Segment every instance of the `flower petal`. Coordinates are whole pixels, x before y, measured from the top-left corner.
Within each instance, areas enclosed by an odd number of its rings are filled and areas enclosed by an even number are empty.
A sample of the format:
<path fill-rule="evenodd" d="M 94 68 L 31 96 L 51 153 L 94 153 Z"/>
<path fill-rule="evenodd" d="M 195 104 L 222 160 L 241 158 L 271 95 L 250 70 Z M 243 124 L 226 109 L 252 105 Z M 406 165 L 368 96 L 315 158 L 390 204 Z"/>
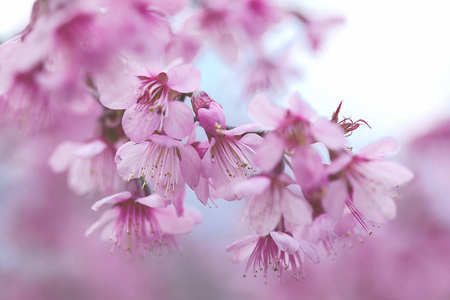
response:
<path fill-rule="evenodd" d="M 293 112 L 297 117 L 299 117 L 304 120 L 309 120 L 315 116 L 316 114 L 313 109 L 309 106 L 309 104 L 304 101 L 299 93 L 295 92 L 288 98 L 289 110 Z"/>
<path fill-rule="evenodd" d="M 312 147 L 308 146 L 304 146 L 302 147 L 298 147 L 292 157 L 292 169 L 294 173 L 296 179 L 298 183 L 301 187 L 305 195 L 305 196 L 314 190 L 326 184 L 326 176 L 324 165 L 320 156 Z"/>
<path fill-rule="evenodd" d="M 292 227 L 309 224 L 312 222 L 312 208 L 310 204 L 305 200 L 295 195 L 287 188 L 284 188 L 280 190 L 281 195 L 280 196 L 281 213 L 282 213 L 285 220 L 289 224 L 288 226 Z"/>
<path fill-rule="evenodd" d="M 380 140 L 365 147 L 359 151 L 358 156 L 370 159 L 376 160 L 384 158 L 386 155 L 391 154 L 395 154 L 399 149 L 398 143 L 392 138 L 385 138 L 381 140 Z"/>
<path fill-rule="evenodd" d="M 280 137 L 273 133 L 268 133 L 264 138 L 264 142 L 258 147 L 256 151 L 255 162 L 256 166 L 263 170 L 263 171 L 268 172 L 272 171 L 280 162 L 282 160 L 285 148 L 284 141 Z"/>
<path fill-rule="evenodd" d="M 312 262 L 316 264 L 320 262 L 320 256 L 318 252 L 314 246 L 310 243 L 304 240 L 298 240 L 300 247 L 301 250 L 305 253 L 307 257 L 311 259 Z"/>
<path fill-rule="evenodd" d="M 140 198 L 139 198 L 135 201 L 149 207 L 158 208 L 166 207 L 171 204 L 171 201 L 163 198 L 160 195 L 156 194 L 152 194 L 146 197 Z"/>
<path fill-rule="evenodd" d="M 146 108 L 135 104 L 126 110 L 123 117 L 122 122 L 123 129 L 126 134 L 131 140 L 136 142 L 143 141 L 147 139 L 152 135 L 155 130 L 159 129 L 162 121 L 160 115 L 155 112 L 151 112 Z"/>
<path fill-rule="evenodd" d="M 129 73 L 124 73 L 119 76 L 109 76 L 105 78 L 100 76 L 97 78 L 97 84 L 100 95 L 100 102 L 108 108 L 113 109 L 126 109 L 136 103 L 137 99 L 136 93 L 136 89 L 138 88 L 140 83 L 137 77 Z"/>
<path fill-rule="evenodd" d="M 242 248 L 254 242 L 261 237 L 260 236 L 259 234 L 253 234 L 255 235 L 251 235 L 242 237 L 229 246 L 225 249 L 228 252 L 238 251 Z"/>
<path fill-rule="evenodd" d="M 323 143 L 327 147 L 333 150 L 338 150 L 344 148 L 345 142 L 344 132 L 339 126 L 332 122 L 324 118 L 320 118 L 315 122 L 311 124 L 311 130 L 314 137 L 317 141 Z"/>
<path fill-rule="evenodd" d="M 75 158 L 75 153 L 82 145 L 82 143 L 72 142 L 64 142 L 59 144 L 53 152 L 49 159 L 48 163 L 53 172 L 59 173 L 63 172 L 69 168 Z"/>
<path fill-rule="evenodd" d="M 351 183 L 353 188 L 353 201 L 355 206 L 362 215 L 367 219 L 372 222 L 376 224 L 384 224 L 388 220 L 392 220 L 396 215 L 396 205 L 391 194 L 386 190 L 382 190 L 382 187 L 375 187 L 375 189 L 369 187 L 359 185 L 354 179 Z"/>
<path fill-rule="evenodd" d="M 273 104 L 269 97 L 265 95 L 258 95 L 250 102 L 248 106 L 248 110 L 251 116 L 257 123 L 273 128 L 278 126 L 283 119 L 285 115 L 285 110 L 282 108 Z"/>
<path fill-rule="evenodd" d="M 132 178 L 140 178 L 141 171 L 139 168 L 140 164 L 139 163 L 143 154 L 146 150 L 149 144 L 148 142 L 142 142 L 138 143 L 132 142 L 128 142 L 119 148 L 116 154 L 115 160 L 117 164 L 117 170 L 119 175 L 125 180 L 129 180 Z"/>
<path fill-rule="evenodd" d="M 123 192 L 115 194 L 111 196 L 106 197 L 94 203 L 91 208 L 92 210 L 96 211 L 103 205 L 107 203 L 110 204 L 115 204 L 126 200 L 131 198 L 132 197 L 130 192 L 126 191 L 127 192 Z"/>
<path fill-rule="evenodd" d="M 163 124 L 164 131 L 170 136 L 177 139 L 182 139 L 188 136 L 192 133 L 194 122 L 194 117 L 191 109 L 185 104 L 178 101 L 170 100 L 168 104 L 169 110 Z"/>
<path fill-rule="evenodd" d="M 342 180 L 336 180 L 331 182 L 330 181 L 326 194 L 322 199 L 322 204 L 325 211 L 333 220 L 337 221 L 341 218 L 343 211 L 345 202 L 347 198 L 347 185 L 346 181 Z"/>
<path fill-rule="evenodd" d="M 172 89 L 182 93 L 186 93 L 196 91 L 199 87 L 201 79 L 201 72 L 192 65 L 190 64 L 185 64 L 181 65 L 178 65 L 172 68 L 168 72 L 168 86 Z"/>
<path fill-rule="evenodd" d="M 270 188 L 270 190 L 261 194 L 256 195 L 247 201 L 248 215 L 252 226 L 254 230 L 262 236 L 265 236 L 275 229 L 281 219 L 282 213 L 280 206 L 280 201 L 283 201 L 281 192 L 279 188 Z"/>
<path fill-rule="evenodd" d="M 180 160 L 180 169 L 184 179 L 190 188 L 195 188 L 199 183 L 200 177 L 203 172 L 202 167 L 202 163 L 198 154 L 196 150 L 192 146 L 186 145 L 179 148 L 180 154 L 181 155 Z"/>
<path fill-rule="evenodd" d="M 292 255 L 299 250 L 299 243 L 293 238 L 287 234 L 286 233 L 273 231 L 274 232 L 270 232 L 270 235 L 280 250 L 286 252 L 290 255 Z"/>
<path fill-rule="evenodd" d="M 262 126 L 255 124 L 245 124 L 236 127 L 230 130 L 226 130 L 225 134 L 229 136 L 239 136 L 245 133 L 249 133 L 253 132 Z"/>
<path fill-rule="evenodd" d="M 94 141 L 87 143 L 86 143 L 79 148 L 75 153 L 77 156 L 82 157 L 92 157 L 99 154 L 105 150 L 107 146 L 107 144 L 106 143 L 100 140 L 94 140 Z"/>
<path fill-rule="evenodd" d="M 119 212 L 116 210 L 108 210 L 104 212 L 99 219 L 86 230 L 85 235 L 85 236 L 89 236 L 92 232 L 110 222 L 116 218 L 117 218 Z"/>
<path fill-rule="evenodd" d="M 165 208 L 155 208 L 155 214 L 157 218 L 162 231 L 167 234 L 173 235 L 177 235 L 189 233 L 192 229 L 196 223 L 196 219 L 192 216 L 194 215 L 189 213 L 178 217 L 175 209 L 173 205 Z"/>

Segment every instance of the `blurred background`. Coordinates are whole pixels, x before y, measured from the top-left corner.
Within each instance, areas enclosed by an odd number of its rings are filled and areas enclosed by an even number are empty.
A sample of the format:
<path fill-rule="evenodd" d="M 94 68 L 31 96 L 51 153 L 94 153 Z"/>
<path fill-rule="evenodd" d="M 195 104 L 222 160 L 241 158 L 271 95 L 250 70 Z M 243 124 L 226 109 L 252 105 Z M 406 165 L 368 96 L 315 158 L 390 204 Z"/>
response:
<path fill-rule="evenodd" d="M 0 156 L 0 299 L 298 299 L 450 299 L 450 198 L 450 103 L 450 45 L 446 30 L 450 28 L 449 5 L 442 1 L 324 1 L 291 1 L 291 5 L 298 6 L 316 16 L 342 16 L 346 22 L 330 30 L 318 51 L 308 50 L 300 44 L 294 51 L 300 75 L 288 85 L 283 97 L 293 90 L 299 91 L 307 102 L 321 115 L 330 116 L 343 99 L 342 115 L 365 120 L 372 128 L 361 127 L 348 139 L 357 149 L 386 136 L 391 136 L 400 141 L 402 150 L 395 158 L 415 171 L 416 179 L 401 190 L 397 219 L 379 228 L 361 244 L 339 249 L 337 256 L 324 258 L 319 265 L 305 264 L 306 278 L 298 282 L 285 275 L 280 285 L 274 276 L 265 284 L 263 278 L 242 278 L 245 266 L 231 264 L 230 255 L 223 250 L 242 234 L 238 225 L 243 202 L 218 202 L 218 208 L 205 208 L 189 194 L 186 202 L 198 208 L 204 216 L 203 223 L 181 239 L 183 253 L 164 257 L 130 258 L 118 250 L 111 254 L 109 244 L 100 242 L 97 234 L 84 238 L 84 232 L 99 216 L 89 209 L 95 199 L 78 198 L 66 188 L 66 175 L 53 174 L 41 157 L 49 156 L 60 138 L 64 136 L 64 130 L 52 132 L 51 136 L 38 136 L 27 140 L 13 128 L 1 128 Z M 247 103 L 239 85 L 239 72 L 232 70 L 214 51 L 204 51 L 194 63 L 203 73 L 202 88 L 225 107 L 229 124 L 242 124 L 250 121 L 245 109 Z M 0 41 L 5 41 L 23 29 L 28 22 L 33 0 L 0 1 Z M 285 21 L 264 37 L 277 53 L 276 44 L 284 44 L 304 33 L 302 28 Z M 95 125 L 85 121 L 86 131 Z M 223 90 L 224 85 L 234 87 Z"/>

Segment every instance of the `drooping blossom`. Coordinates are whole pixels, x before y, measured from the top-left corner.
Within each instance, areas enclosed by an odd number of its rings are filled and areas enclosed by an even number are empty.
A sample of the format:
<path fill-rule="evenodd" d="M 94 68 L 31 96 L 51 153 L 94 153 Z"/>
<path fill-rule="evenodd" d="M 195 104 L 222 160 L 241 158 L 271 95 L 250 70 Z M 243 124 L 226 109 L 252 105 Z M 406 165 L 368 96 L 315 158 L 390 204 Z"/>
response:
<path fill-rule="evenodd" d="M 347 151 L 341 152 L 332 162 L 327 172 L 333 179 L 326 195 L 322 200 L 322 204 L 325 210 L 335 220 L 341 217 L 344 207 L 347 206 L 359 222 L 367 229 L 365 219 L 375 224 L 382 224 L 396 216 L 396 206 L 395 201 L 396 195 L 393 189 L 413 179 L 413 173 L 405 167 L 393 161 L 381 160 L 387 155 L 396 152 L 398 147 L 396 142 L 391 139 L 384 139 L 363 148 L 358 154 L 353 155 Z"/>
<path fill-rule="evenodd" d="M 288 186 L 296 184 L 287 174 L 272 174 L 268 175 L 260 174 L 252 177 L 248 179 L 235 182 L 226 191 L 230 197 L 233 195 L 238 198 L 244 198 L 247 200 L 243 212 L 243 217 L 248 219 L 250 225 L 256 233 L 265 236 L 275 229 L 281 221 L 287 226 L 292 229 L 298 226 L 309 224 L 312 222 L 312 207 L 306 200 L 292 191 Z"/>
<path fill-rule="evenodd" d="M 256 164 L 265 171 L 271 171 L 281 160 L 286 152 L 293 152 L 297 149 L 303 147 L 311 147 L 312 143 L 319 142 L 325 145 L 327 148 L 336 150 L 344 147 L 344 133 L 337 125 L 323 118 L 318 118 L 315 113 L 301 98 L 299 94 L 294 93 L 288 98 L 289 109 L 285 109 L 281 107 L 274 105 L 268 97 L 264 96 L 257 96 L 249 104 L 249 111 L 255 121 L 273 130 L 265 135 L 265 143 L 258 149 L 256 159 Z M 293 155 L 292 159 L 296 165 L 295 159 L 305 159 L 303 156 Z M 312 151 L 306 149 L 305 154 L 315 155 Z"/>
<path fill-rule="evenodd" d="M 337 221 L 332 218 L 327 214 L 323 213 L 315 217 L 312 224 L 308 226 L 304 233 L 307 237 L 307 240 L 316 245 L 321 244 L 325 250 L 325 251 L 328 256 L 333 255 L 337 255 L 337 251 L 335 250 L 336 244 L 341 247 L 345 247 L 352 248 L 355 240 L 357 242 L 363 242 L 363 238 L 367 237 L 371 232 L 368 233 L 366 228 L 363 228 L 351 212 L 349 211 L 345 214 Z"/>
<path fill-rule="evenodd" d="M 198 196 L 202 203 L 206 204 L 208 197 L 219 198 L 226 196 L 217 191 L 220 189 L 226 189 L 229 183 L 234 180 L 238 180 L 256 173 L 256 169 L 253 162 L 255 153 L 254 149 L 262 142 L 262 138 L 258 135 L 251 132 L 256 127 L 252 125 L 244 125 L 228 130 L 226 128 L 226 123 L 224 111 L 220 105 L 209 97 L 205 92 L 200 91 L 194 93 L 191 99 L 194 111 L 198 118 L 200 124 L 205 131 L 209 139 L 209 143 L 202 158 L 203 172 L 200 184 L 196 190 Z"/>
<path fill-rule="evenodd" d="M 195 91 L 200 84 L 201 73 L 191 65 L 177 65 L 165 72 L 160 66 L 152 67 L 145 67 L 141 65 L 128 65 L 130 70 L 116 78 L 106 77 L 99 81 L 100 100 L 107 107 L 113 109 L 126 109 L 122 123 L 124 131 L 132 141 L 142 141 L 149 138 L 155 131 L 164 132 L 168 135 L 178 139 L 182 139 L 190 134 L 193 128 L 193 114 L 187 105 L 175 100 L 181 94 Z"/>
<path fill-rule="evenodd" d="M 129 142 L 120 147 L 116 155 L 117 170 L 120 176 L 125 180 L 130 180 L 134 178 L 142 178 L 144 185 L 151 183 L 153 187 L 153 192 L 157 193 L 162 199 L 172 200 L 176 208 L 178 214 L 182 216 L 183 210 L 184 186 L 186 182 L 191 188 L 195 188 L 198 184 L 201 173 L 201 162 L 198 154 L 192 146 L 184 144 L 168 136 L 154 134 L 148 140 L 137 143 L 133 142 Z"/>
<path fill-rule="evenodd" d="M 140 252 L 144 254 L 149 251 L 159 255 L 163 254 L 165 250 L 173 252 L 178 246 L 175 236 L 188 233 L 192 230 L 193 226 L 201 222 L 201 216 L 196 212 L 187 208 L 182 215 L 177 215 L 173 206 L 169 206 L 170 200 L 165 200 L 157 194 L 149 194 L 147 189 L 145 193 L 139 192 L 122 192 L 102 199 L 96 202 L 91 208 L 96 211 L 105 204 L 112 204 L 112 207 L 103 214 L 98 221 L 93 224 L 86 232 L 86 236 L 98 229 L 103 227 L 101 234 L 101 239 L 111 241 L 114 247 L 123 248 L 127 251 L 134 252 Z M 141 190 L 137 181 L 135 189 Z"/>
<path fill-rule="evenodd" d="M 280 279 L 284 270 L 291 270 L 293 278 L 297 280 L 302 276 L 303 270 L 304 254 L 315 263 L 319 263 L 320 259 L 317 252 L 308 242 L 294 239 L 292 236 L 284 232 L 276 231 L 272 231 L 266 235 L 257 234 L 244 237 L 227 247 L 226 251 L 235 253 L 231 260 L 238 263 L 248 260 L 245 270 L 246 273 L 251 272 L 256 277 L 259 272 L 263 273 L 264 278 L 267 279 L 268 269 L 271 267 Z"/>
<path fill-rule="evenodd" d="M 53 171 L 59 173 L 68 171 L 68 185 L 76 194 L 81 195 L 97 192 L 104 194 L 111 194 L 120 190 L 122 179 L 117 175 L 115 160 L 114 160 L 116 149 L 114 145 L 109 144 L 99 139 L 95 139 L 91 141 L 83 143 L 73 142 L 63 142 L 56 148 L 49 160 L 49 164 Z"/>

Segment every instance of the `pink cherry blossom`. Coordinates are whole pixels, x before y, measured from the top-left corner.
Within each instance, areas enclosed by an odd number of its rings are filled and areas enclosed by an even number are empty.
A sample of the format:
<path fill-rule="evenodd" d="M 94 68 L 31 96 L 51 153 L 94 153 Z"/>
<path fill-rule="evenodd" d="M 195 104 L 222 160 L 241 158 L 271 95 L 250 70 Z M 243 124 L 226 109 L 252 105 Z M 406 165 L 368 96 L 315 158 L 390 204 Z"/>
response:
<path fill-rule="evenodd" d="M 247 218 L 253 230 L 257 233 L 263 236 L 274 230 L 281 223 L 287 228 L 292 231 L 298 226 L 309 224 L 312 222 L 312 208 L 310 204 L 301 197 L 293 192 L 288 186 L 294 184 L 293 180 L 284 173 L 279 176 L 273 175 L 257 175 L 245 180 L 238 181 L 232 184 L 227 190 L 229 197 L 233 195 L 237 198 L 246 198 L 247 200 L 244 208 L 243 217 Z"/>
<path fill-rule="evenodd" d="M 315 112 L 302 100 L 298 94 L 294 94 L 289 97 L 288 101 L 290 106 L 287 110 L 273 104 L 270 99 L 265 96 L 256 96 L 249 105 L 249 111 L 255 121 L 270 128 L 274 128 L 265 137 L 265 143 L 257 150 L 256 165 L 266 171 L 271 171 L 281 160 L 286 151 L 295 151 L 296 148 L 307 146 L 315 142 L 322 142 L 327 148 L 336 150 L 344 147 L 344 132 L 336 125 L 322 118 L 317 118 Z"/>
<path fill-rule="evenodd" d="M 117 173 L 114 159 L 116 150 L 115 146 L 107 143 L 99 139 L 84 143 L 70 142 L 63 142 L 56 148 L 49 160 L 49 164 L 53 171 L 60 173 L 68 170 L 68 185 L 77 195 L 91 194 L 97 191 L 103 194 L 110 194 L 118 191 L 121 185 L 121 180 Z"/>
<path fill-rule="evenodd" d="M 314 248 L 304 241 L 299 242 L 290 235 L 286 233 L 277 231 L 272 231 L 265 236 L 258 234 L 244 237 L 227 247 L 226 251 L 235 253 L 232 259 L 234 262 L 239 263 L 247 259 L 248 261 L 245 270 L 246 274 L 250 268 L 256 278 L 258 272 L 262 271 L 264 278 L 267 279 L 268 269 L 272 268 L 280 279 L 284 270 L 290 269 L 293 278 L 298 280 L 303 272 L 304 253 L 315 263 L 319 263 L 319 259 L 317 253 Z"/>
<path fill-rule="evenodd" d="M 130 180 L 134 178 L 143 178 L 145 184 L 151 183 L 155 192 L 165 199 L 173 200 L 175 206 L 180 216 L 183 211 L 184 185 L 185 181 L 192 189 L 198 185 L 201 172 L 201 162 L 197 153 L 193 147 L 189 145 L 185 145 L 178 141 L 168 136 L 156 135 L 152 135 L 149 140 L 137 143 L 129 142 L 120 147 L 116 155 L 117 170 L 120 176 L 125 180 Z"/>
<path fill-rule="evenodd" d="M 253 160 L 255 152 L 254 149 L 262 142 L 262 138 L 258 135 L 250 131 L 257 126 L 249 125 L 242 125 L 230 130 L 226 130 L 226 123 L 224 111 L 220 105 L 209 97 L 205 92 L 195 92 L 192 97 L 192 101 L 193 109 L 197 116 L 200 124 L 205 131 L 210 141 L 202 160 L 204 171 L 202 176 L 201 183 L 196 190 L 198 196 L 202 203 L 206 204 L 208 197 L 219 198 L 225 197 L 228 200 L 233 200 L 220 193 L 218 189 L 222 190 L 227 188 L 228 184 L 235 180 L 241 179 L 254 174 L 257 172 Z"/>
<path fill-rule="evenodd" d="M 165 200 L 158 195 L 154 194 L 139 197 L 127 191 L 104 198 L 96 202 L 92 207 L 93 210 L 97 210 L 105 204 L 112 204 L 112 207 L 101 216 L 99 220 L 92 225 L 86 232 L 86 236 L 90 235 L 95 230 L 103 227 L 101 235 L 101 240 L 109 240 L 113 242 L 113 247 L 123 248 L 127 251 L 140 251 L 144 254 L 148 251 L 153 252 L 158 255 L 162 255 L 164 251 L 173 252 L 178 246 L 175 236 L 188 233 L 192 230 L 193 226 L 201 222 L 201 217 L 194 211 L 186 209 L 182 216 L 177 216 L 173 206 L 167 207 L 171 201 Z"/>
<path fill-rule="evenodd" d="M 335 248 L 336 244 L 339 246 L 352 248 L 355 240 L 357 242 L 362 242 L 364 238 L 368 236 L 367 229 L 362 227 L 361 225 L 349 211 L 345 214 L 337 221 L 332 218 L 327 214 L 321 214 L 316 217 L 311 225 L 306 230 L 305 235 L 307 236 L 307 240 L 314 244 L 322 244 L 328 256 L 333 255 L 337 255 Z"/>
<path fill-rule="evenodd" d="M 365 147 L 356 156 L 346 152 L 341 153 L 340 156 L 333 160 L 328 172 L 332 176 L 336 176 L 335 182 L 330 187 L 322 202 L 326 211 L 334 218 L 339 218 L 345 205 L 349 208 L 362 225 L 367 228 L 365 223 L 365 219 L 376 224 L 381 224 L 396 217 L 396 205 L 394 201 L 396 195 L 393 189 L 413 179 L 413 174 L 410 170 L 396 162 L 390 161 L 382 160 L 387 154 L 394 153 L 397 149 L 397 145 L 395 141 L 391 139 L 385 139 Z"/>
<path fill-rule="evenodd" d="M 156 131 L 163 132 L 175 138 L 182 139 L 191 133 L 193 126 L 193 116 L 191 110 L 184 104 L 174 99 L 181 94 L 194 91 L 199 87 L 201 73 L 191 65 L 178 65 L 165 72 L 158 66 L 149 68 L 138 65 L 131 66 L 129 71 L 114 79 L 108 78 L 102 79 L 99 83 L 100 99 L 104 105 L 112 109 L 126 109 L 123 119 L 123 128 L 128 137 L 134 141 L 142 141 L 149 138 Z"/>

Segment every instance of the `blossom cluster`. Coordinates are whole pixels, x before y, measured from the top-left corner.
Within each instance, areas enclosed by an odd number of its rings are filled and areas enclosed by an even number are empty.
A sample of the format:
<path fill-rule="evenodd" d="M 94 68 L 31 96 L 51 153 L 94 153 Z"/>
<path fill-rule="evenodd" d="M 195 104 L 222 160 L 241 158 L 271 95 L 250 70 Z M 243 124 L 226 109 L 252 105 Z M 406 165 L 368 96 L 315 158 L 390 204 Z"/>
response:
<path fill-rule="evenodd" d="M 395 162 L 383 159 L 397 150 L 397 143 L 386 138 L 354 153 L 345 138 L 365 122 L 339 118 L 341 105 L 330 119 L 318 116 L 296 92 L 287 98 L 288 106 L 277 106 L 268 95 L 256 93 L 282 88 L 284 78 L 294 75 L 285 60 L 274 61 L 265 53 L 261 37 L 283 19 L 293 18 L 305 26 L 312 49 L 318 48 L 324 30 L 340 21 L 336 18 L 315 22 L 302 13 L 266 0 L 220 1 L 98 0 L 91 1 L 36 0 L 29 25 L 23 32 L 0 46 L 0 105 L 9 121 L 17 123 L 30 134 L 41 134 L 61 125 L 76 132 L 80 116 L 96 119 L 96 129 L 81 141 L 64 141 L 55 149 L 48 162 L 53 172 L 68 172 L 68 185 L 78 195 L 104 197 L 91 206 L 96 211 L 108 203 L 111 207 L 87 230 L 86 235 L 102 228 L 101 238 L 112 242 L 114 248 L 123 248 L 130 252 L 163 254 L 179 248 L 176 236 L 189 233 L 203 219 L 197 211 L 185 205 L 186 188 L 192 189 L 203 205 L 218 205 L 218 201 L 246 201 L 242 217 L 251 233 L 227 247 L 235 262 L 247 261 L 246 272 L 267 274 L 270 267 L 280 276 L 288 268 L 295 279 L 302 277 L 305 258 L 318 264 L 322 247 L 329 254 L 334 253 L 334 242 L 351 245 L 353 236 L 359 239 L 370 233 L 370 226 L 384 223 L 396 216 L 395 189 L 413 178 L 410 170 Z M 255 123 L 236 126 L 227 123 L 225 113 L 221 105 L 200 89 L 202 74 L 194 65 L 195 59 L 206 47 L 213 47 L 229 64 L 238 65 L 240 55 L 250 52 L 257 58 L 249 68 L 246 92 L 254 96 L 247 108 Z M 200 132 L 206 139 L 197 139 Z"/>

